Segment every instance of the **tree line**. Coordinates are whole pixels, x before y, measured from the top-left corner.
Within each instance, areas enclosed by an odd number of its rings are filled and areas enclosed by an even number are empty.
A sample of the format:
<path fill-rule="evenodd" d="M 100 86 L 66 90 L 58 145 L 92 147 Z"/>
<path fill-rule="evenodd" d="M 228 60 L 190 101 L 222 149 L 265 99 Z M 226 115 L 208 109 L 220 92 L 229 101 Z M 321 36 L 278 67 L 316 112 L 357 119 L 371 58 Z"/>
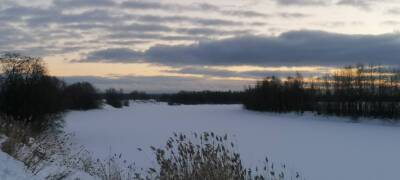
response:
<path fill-rule="evenodd" d="M 343 116 L 362 117 L 385 118 L 396 119 L 400 117 L 400 75 L 399 70 L 382 66 L 372 65 L 367 66 L 363 65 L 356 65 L 338 69 L 333 72 L 318 78 L 311 78 L 305 79 L 299 73 L 294 77 L 288 77 L 284 79 L 273 77 L 268 77 L 263 80 L 258 82 L 255 86 L 249 87 L 245 90 L 245 97 L 243 101 L 244 107 L 251 110 L 279 112 L 298 112 L 311 111 L 320 114 Z"/>
<path fill-rule="evenodd" d="M 154 98 L 160 101 L 168 102 L 169 105 L 176 105 L 183 104 L 187 105 L 204 104 L 240 104 L 242 100 L 243 94 L 243 92 L 227 91 L 180 91 L 180 92 L 173 94 L 165 94 Z"/>
<path fill-rule="evenodd" d="M 58 116 L 67 110 L 86 110 L 99 108 L 105 103 L 117 108 L 129 105 L 129 100 L 147 100 L 151 99 L 166 102 L 171 105 L 180 104 L 243 104 L 246 109 L 260 111 L 283 112 L 303 112 L 308 111 L 320 114 L 343 116 L 384 118 L 398 119 L 400 115 L 400 70 L 387 68 L 383 66 L 365 65 L 348 66 L 318 78 L 305 78 L 299 73 L 292 77 L 280 78 L 272 76 L 262 80 L 240 92 L 230 91 L 183 91 L 173 94 L 148 94 L 144 92 L 136 91 L 128 93 L 113 88 L 101 91 L 88 82 L 79 82 L 72 84 L 67 84 L 61 79 L 49 75 L 45 65 L 41 59 L 9 53 L 0 57 L 1 68 L 0 81 L 0 119 L 11 119 L 25 123 L 30 123 Z"/>
<path fill-rule="evenodd" d="M 66 111 L 71 110 L 86 110 L 100 108 L 103 103 L 104 98 L 105 102 L 115 107 L 121 107 L 128 104 L 123 93 L 114 89 L 110 89 L 102 93 L 88 82 L 79 82 L 71 84 L 67 84 L 62 80 L 56 77 L 50 76 L 46 67 L 42 59 L 13 53 L 8 53 L 0 56 L 1 71 L 0 78 L 0 122 L 8 121 L 18 122 L 22 124 L 34 126 L 40 128 L 48 127 L 52 120 L 56 119 Z"/>

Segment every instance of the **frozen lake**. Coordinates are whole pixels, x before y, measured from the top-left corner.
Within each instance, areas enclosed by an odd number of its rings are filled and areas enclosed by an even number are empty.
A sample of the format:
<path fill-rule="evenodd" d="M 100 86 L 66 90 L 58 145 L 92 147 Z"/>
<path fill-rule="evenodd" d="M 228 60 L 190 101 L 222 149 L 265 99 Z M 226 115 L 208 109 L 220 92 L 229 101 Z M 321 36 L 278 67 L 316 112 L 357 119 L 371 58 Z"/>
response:
<path fill-rule="evenodd" d="M 339 118 L 329 118 L 311 115 L 279 114 L 253 112 L 245 110 L 239 105 L 207 105 L 185 106 L 169 106 L 165 104 L 131 104 L 131 106 L 123 109 L 116 109 L 109 107 L 99 110 L 86 111 L 80 112 L 76 111 L 67 113 L 65 131 L 75 133 L 75 140 L 100 157 L 107 156 L 111 153 L 122 153 L 126 159 L 134 161 L 140 165 L 147 166 L 152 164 L 154 159 L 150 151 L 140 153 L 137 148 L 149 149 L 151 145 L 159 147 L 164 145 L 167 138 L 171 136 L 173 132 L 194 132 L 213 131 L 217 133 L 233 135 L 245 164 L 250 166 L 259 165 L 266 155 L 274 162 L 280 164 L 286 164 L 289 168 L 301 172 L 308 180 L 379 180 L 400 179 L 400 127 L 392 125 L 391 126 L 377 123 L 351 123 L 349 119 Z"/>

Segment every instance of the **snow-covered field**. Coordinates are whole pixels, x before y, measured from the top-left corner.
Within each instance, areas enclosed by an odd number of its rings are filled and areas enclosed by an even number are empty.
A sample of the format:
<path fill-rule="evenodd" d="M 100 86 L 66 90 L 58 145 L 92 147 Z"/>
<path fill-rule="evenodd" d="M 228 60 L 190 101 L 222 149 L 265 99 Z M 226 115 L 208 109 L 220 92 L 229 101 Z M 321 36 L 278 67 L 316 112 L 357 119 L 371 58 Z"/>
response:
<path fill-rule="evenodd" d="M 239 151 L 246 164 L 251 166 L 258 165 L 267 156 L 276 163 L 285 163 L 289 168 L 301 172 L 308 180 L 389 180 L 400 179 L 400 126 L 386 125 L 379 123 L 351 123 L 349 119 L 320 117 L 311 115 L 279 114 L 253 112 L 245 110 L 239 105 L 207 105 L 185 106 L 169 106 L 165 104 L 133 104 L 129 107 L 121 109 L 106 107 L 102 110 L 95 110 L 83 112 L 71 112 L 67 114 L 65 132 L 75 132 L 75 140 L 100 157 L 105 157 L 113 153 L 122 153 L 126 159 L 134 161 L 139 165 L 146 166 L 152 165 L 154 159 L 150 151 L 140 153 L 137 148 L 149 149 L 149 145 L 163 146 L 168 137 L 174 132 L 194 132 L 213 131 L 220 134 L 228 133 L 235 136 Z"/>

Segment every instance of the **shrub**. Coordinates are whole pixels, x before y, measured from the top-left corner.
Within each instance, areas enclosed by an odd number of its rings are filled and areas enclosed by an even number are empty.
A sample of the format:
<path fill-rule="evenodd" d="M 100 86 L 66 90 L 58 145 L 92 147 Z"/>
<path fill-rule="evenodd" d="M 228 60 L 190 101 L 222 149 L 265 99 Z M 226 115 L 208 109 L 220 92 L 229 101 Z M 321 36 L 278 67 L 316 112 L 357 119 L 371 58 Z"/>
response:
<path fill-rule="evenodd" d="M 86 110 L 99 108 L 101 104 L 97 91 L 93 86 L 93 85 L 87 82 L 79 82 L 67 86 L 64 93 L 65 95 L 65 99 L 67 106 L 69 109 L 78 110 Z"/>
<path fill-rule="evenodd" d="M 112 88 L 111 89 L 107 89 L 104 96 L 107 104 L 108 104 L 116 108 L 121 108 L 123 107 L 123 103 L 124 95 L 122 91 L 123 90 L 117 91 L 116 89 Z"/>

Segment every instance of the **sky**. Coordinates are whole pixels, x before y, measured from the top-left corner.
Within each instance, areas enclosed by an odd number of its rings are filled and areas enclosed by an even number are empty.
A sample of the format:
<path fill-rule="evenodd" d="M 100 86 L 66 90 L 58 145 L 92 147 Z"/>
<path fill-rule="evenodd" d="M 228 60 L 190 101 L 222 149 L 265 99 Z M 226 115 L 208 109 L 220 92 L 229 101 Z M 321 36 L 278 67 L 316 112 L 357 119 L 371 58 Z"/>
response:
<path fill-rule="evenodd" d="M 396 0 L 215 0 L 83 0 L 0 0 L 0 53 L 17 52 L 25 55 L 42 57 L 48 66 L 51 75 L 58 76 L 69 82 L 86 81 L 91 82 L 101 89 L 112 87 L 152 92 L 175 92 L 181 90 L 240 90 L 266 76 L 288 76 L 299 72 L 306 76 L 316 76 L 330 72 L 335 68 L 359 63 L 398 66 L 400 54 L 400 1 Z"/>

